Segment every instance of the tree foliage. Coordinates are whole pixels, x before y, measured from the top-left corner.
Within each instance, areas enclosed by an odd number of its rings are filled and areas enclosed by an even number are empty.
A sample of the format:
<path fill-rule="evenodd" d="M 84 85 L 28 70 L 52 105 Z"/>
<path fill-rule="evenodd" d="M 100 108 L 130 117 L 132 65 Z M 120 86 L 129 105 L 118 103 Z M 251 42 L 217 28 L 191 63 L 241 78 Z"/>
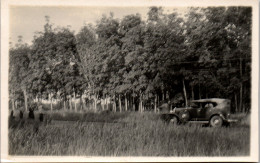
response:
<path fill-rule="evenodd" d="M 104 15 L 95 25 L 84 25 L 76 35 L 67 28 L 53 29 L 48 16 L 42 33 L 34 38 L 32 46 L 22 46 L 10 49 L 10 74 L 9 81 L 12 94 L 16 95 L 23 86 L 32 97 L 52 94 L 53 98 L 59 97 L 65 101 L 69 100 L 73 94 L 80 96 L 87 93 L 89 98 L 93 97 L 95 111 L 98 99 L 113 98 L 114 110 L 117 105 L 120 111 L 129 109 L 143 111 L 155 108 L 162 102 L 170 99 L 173 105 L 183 101 L 188 106 L 188 100 L 202 98 L 228 98 L 232 100 L 233 111 L 249 111 L 250 107 L 251 59 L 252 9 L 248 7 L 224 7 L 190 8 L 185 16 L 180 15 L 176 12 L 167 13 L 160 7 L 150 7 L 147 20 L 143 20 L 140 14 L 127 15 L 120 20 L 115 18 L 112 12 L 109 16 Z M 15 65 L 18 60 L 23 61 Z"/>

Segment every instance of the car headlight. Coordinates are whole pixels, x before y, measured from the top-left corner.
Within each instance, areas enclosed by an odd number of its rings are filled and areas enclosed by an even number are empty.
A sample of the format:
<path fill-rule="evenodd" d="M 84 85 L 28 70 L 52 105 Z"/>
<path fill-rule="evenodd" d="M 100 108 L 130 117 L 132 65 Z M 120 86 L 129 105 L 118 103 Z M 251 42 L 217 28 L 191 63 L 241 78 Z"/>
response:
<path fill-rule="evenodd" d="M 228 113 L 227 116 L 227 118 L 230 118 L 230 113 Z"/>

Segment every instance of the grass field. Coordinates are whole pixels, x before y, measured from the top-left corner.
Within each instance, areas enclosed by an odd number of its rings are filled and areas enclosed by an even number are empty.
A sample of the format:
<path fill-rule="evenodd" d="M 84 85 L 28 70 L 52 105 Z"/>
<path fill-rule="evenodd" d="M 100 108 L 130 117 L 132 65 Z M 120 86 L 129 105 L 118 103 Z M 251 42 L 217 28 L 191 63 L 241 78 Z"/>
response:
<path fill-rule="evenodd" d="M 36 124 L 39 128 L 38 132 L 34 131 L 35 122 L 26 122 L 26 125 L 9 128 L 9 155 L 67 155 L 90 156 L 246 156 L 250 154 L 250 125 L 245 123 L 236 125 L 229 127 L 218 128 L 204 127 L 197 125 L 187 125 L 173 126 L 166 124 L 160 120 L 158 114 L 146 113 L 141 114 L 139 113 L 125 112 L 127 113 L 86 113 L 80 116 L 79 121 L 60 121 L 63 120 L 76 120 L 77 113 L 71 114 L 67 113 L 59 114 L 52 114 L 52 122 L 48 124 Z"/>

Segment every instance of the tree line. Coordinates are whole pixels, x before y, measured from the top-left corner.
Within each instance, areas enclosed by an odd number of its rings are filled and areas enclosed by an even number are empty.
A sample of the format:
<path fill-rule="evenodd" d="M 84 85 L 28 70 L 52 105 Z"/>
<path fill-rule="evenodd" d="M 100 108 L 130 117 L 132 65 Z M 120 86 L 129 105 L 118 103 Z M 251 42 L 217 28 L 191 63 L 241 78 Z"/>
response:
<path fill-rule="evenodd" d="M 146 110 L 155 110 L 163 102 L 170 101 L 172 105 L 182 104 L 188 106 L 190 100 L 205 98 L 227 98 L 232 100 L 232 112 L 245 112 L 250 111 L 251 103 L 251 55 L 252 7 L 224 7 L 190 8 L 184 17 L 176 12 L 165 13 L 162 7 L 150 7 L 147 16 L 147 20 L 143 20 L 140 14 L 127 15 L 121 19 L 115 18 L 113 14 L 105 15 L 95 24 L 84 25 L 78 33 L 71 31 L 69 27 L 54 28 L 47 15 L 43 32 L 36 33 L 31 45 L 24 44 L 20 35 L 17 45 L 9 49 L 9 88 L 10 106 L 14 110 L 16 101 L 21 101 L 27 111 L 28 103 L 32 103 L 32 99 L 50 99 L 48 100 L 58 99 L 63 102 L 63 109 L 73 109 L 71 99 L 79 98 L 82 109 L 86 108 L 84 101 L 88 101 L 93 109 L 97 111 L 97 101 L 101 99 L 110 98 L 112 102 L 112 109 L 122 111 L 133 110 L 142 112 Z"/>

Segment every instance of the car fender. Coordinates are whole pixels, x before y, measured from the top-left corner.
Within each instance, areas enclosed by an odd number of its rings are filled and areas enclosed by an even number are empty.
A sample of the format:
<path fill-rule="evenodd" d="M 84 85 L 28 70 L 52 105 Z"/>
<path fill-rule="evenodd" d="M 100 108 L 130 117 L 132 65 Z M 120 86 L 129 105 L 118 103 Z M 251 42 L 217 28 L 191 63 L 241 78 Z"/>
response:
<path fill-rule="evenodd" d="M 226 120 L 225 116 L 221 113 L 215 113 L 211 115 L 209 119 L 210 120 L 213 116 L 217 116 L 216 115 L 221 117 L 225 122 Z"/>
<path fill-rule="evenodd" d="M 168 121 L 169 120 L 174 116 L 177 117 L 178 120 L 180 120 L 180 117 L 175 113 L 163 113 L 162 115 L 161 113 L 161 118 L 164 120 Z"/>
<path fill-rule="evenodd" d="M 180 119 L 179 115 L 175 114 L 177 113 L 171 113 L 171 117 L 175 116 L 175 118 L 176 116 L 179 121 Z"/>

